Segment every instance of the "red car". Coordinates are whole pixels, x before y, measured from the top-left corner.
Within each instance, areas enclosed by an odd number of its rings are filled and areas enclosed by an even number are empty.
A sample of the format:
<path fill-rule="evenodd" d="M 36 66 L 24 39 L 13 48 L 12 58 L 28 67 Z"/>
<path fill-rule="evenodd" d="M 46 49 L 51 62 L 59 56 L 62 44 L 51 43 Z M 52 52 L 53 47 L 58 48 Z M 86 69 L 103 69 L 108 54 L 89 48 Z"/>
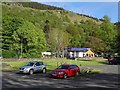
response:
<path fill-rule="evenodd" d="M 78 76 L 80 73 L 80 69 L 77 65 L 63 64 L 61 65 L 49 74 L 49 77 L 58 78 L 64 78 L 64 79 L 71 76 Z"/>

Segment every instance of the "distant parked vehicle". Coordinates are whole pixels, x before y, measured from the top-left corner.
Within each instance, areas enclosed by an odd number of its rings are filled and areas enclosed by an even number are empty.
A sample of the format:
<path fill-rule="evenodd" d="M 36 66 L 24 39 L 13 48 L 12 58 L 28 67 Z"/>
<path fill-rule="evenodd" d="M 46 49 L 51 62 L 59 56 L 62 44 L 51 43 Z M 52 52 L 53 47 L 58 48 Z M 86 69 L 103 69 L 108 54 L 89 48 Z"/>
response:
<path fill-rule="evenodd" d="M 71 76 L 78 76 L 80 73 L 80 69 L 77 65 L 63 64 L 61 65 L 49 74 L 49 77 L 52 78 L 52 77 L 55 78 L 64 78 L 64 79 Z"/>
<path fill-rule="evenodd" d="M 120 64 L 120 57 L 108 57 L 108 60 L 109 64 Z"/>
<path fill-rule="evenodd" d="M 34 62 L 30 62 L 26 64 L 26 65 L 19 68 L 19 72 L 22 73 L 27 73 L 31 75 L 32 74 L 35 72 L 39 72 L 46 73 L 46 66 L 43 62 L 33 61 Z"/>

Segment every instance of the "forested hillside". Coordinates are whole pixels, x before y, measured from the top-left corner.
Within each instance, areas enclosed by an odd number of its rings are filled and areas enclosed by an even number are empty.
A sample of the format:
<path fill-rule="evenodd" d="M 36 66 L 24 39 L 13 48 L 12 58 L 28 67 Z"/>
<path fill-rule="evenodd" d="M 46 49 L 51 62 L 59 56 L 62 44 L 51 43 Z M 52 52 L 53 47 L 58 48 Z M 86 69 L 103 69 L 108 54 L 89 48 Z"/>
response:
<path fill-rule="evenodd" d="M 101 52 L 115 52 L 117 51 L 116 47 L 117 37 L 117 26 L 110 22 L 110 20 L 108 16 L 104 16 L 101 22 L 99 19 L 89 17 L 85 15 L 80 14 L 76 14 L 76 13 L 64 10 L 65 9 L 57 8 L 53 9 L 52 7 L 46 8 L 44 9 L 39 6 L 34 6 L 34 3 L 28 5 L 27 3 L 21 4 L 14 4 L 3 3 L 2 6 L 2 34 L 2 39 L 3 46 L 2 44 L 3 57 L 10 57 L 8 58 L 17 57 L 41 57 L 41 52 L 44 51 L 49 51 L 56 52 L 60 53 L 64 48 L 69 47 L 89 47 L 93 49 L 96 52 L 100 51 Z M 42 7 L 45 5 L 41 4 L 43 5 Z"/>
<path fill-rule="evenodd" d="M 35 9 L 47 10 L 45 9 L 49 10 L 65 10 L 62 8 L 52 6 L 39 3 L 35 2 L 3 2 L 4 4 L 9 5 L 16 5 L 25 7 L 29 7 Z"/>

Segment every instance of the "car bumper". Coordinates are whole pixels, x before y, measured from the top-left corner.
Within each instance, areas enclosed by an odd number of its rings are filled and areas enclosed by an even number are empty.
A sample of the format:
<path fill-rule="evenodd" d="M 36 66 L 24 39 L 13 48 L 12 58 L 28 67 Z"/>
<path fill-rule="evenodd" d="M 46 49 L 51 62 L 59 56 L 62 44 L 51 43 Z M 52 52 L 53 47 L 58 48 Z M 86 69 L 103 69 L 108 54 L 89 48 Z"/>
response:
<path fill-rule="evenodd" d="M 49 74 L 49 77 L 52 78 L 63 78 L 63 74 Z"/>
<path fill-rule="evenodd" d="M 29 71 L 27 70 L 19 70 L 19 73 L 29 73 Z"/>

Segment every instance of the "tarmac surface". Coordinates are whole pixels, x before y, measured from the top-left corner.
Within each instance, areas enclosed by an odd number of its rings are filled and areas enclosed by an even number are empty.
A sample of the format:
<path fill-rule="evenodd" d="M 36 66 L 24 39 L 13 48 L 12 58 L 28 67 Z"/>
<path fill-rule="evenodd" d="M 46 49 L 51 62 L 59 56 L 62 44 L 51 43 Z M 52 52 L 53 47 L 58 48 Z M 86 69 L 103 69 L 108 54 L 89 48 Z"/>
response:
<path fill-rule="evenodd" d="M 9 90 L 7 89 L 12 88 L 11 90 L 15 89 L 18 90 L 21 88 L 23 88 L 20 90 L 28 89 L 30 90 L 32 88 L 32 90 L 33 90 L 33 88 L 36 89 L 41 89 L 39 88 L 45 89 L 50 88 L 48 89 L 53 88 L 70 88 L 68 89 L 72 88 L 98 88 L 111 89 L 118 90 L 118 89 L 120 86 L 120 77 L 119 68 L 120 66 L 118 65 L 101 65 L 97 66 L 86 66 L 88 67 L 100 69 L 103 71 L 101 73 L 97 74 L 82 76 L 74 77 L 70 77 L 66 79 L 56 79 L 50 78 L 49 79 L 48 74 L 38 73 L 32 75 L 18 74 L 17 75 L 16 71 L 8 71 L 10 72 L 6 71 L 2 72 L 2 87 L 3 89 L 1 90 Z M 83 68 L 87 68 L 85 67 L 80 67 L 81 69 Z M 92 90 L 94 89 L 90 89 Z"/>

